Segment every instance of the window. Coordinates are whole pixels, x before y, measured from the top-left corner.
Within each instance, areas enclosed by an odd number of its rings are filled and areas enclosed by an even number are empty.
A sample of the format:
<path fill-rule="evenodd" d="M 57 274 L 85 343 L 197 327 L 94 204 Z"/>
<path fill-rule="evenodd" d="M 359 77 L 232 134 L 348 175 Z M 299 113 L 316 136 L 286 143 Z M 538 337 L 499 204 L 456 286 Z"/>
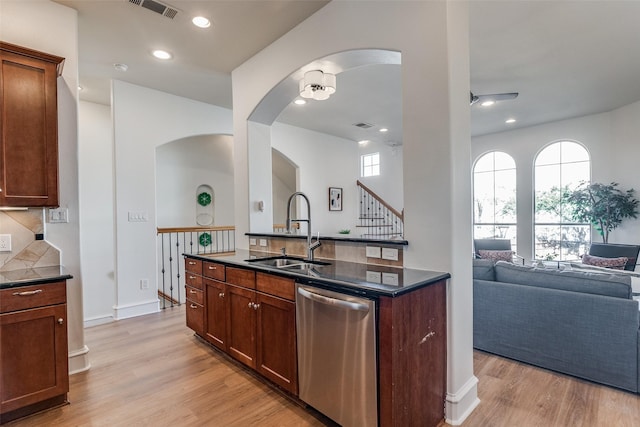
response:
<path fill-rule="evenodd" d="M 380 175 L 380 157 L 379 153 L 373 153 L 371 154 L 366 154 L 361 156 L 361 177 L 365 177 L 376 176 Z"/>
<path fill-rule="evenodd" d="M 585 253 L 590 243 L 590 223 L 574 223 L 568 214 L 571 210 L 563 200 L 563 195 L 569 190 L 575 189 L 581 181 L 590 181 L 590 160 L 588 152 L 581 144 L 571 141 L 560 141 L 549 145 L 539 152 L 535 160 L 534 169 L 534 240 L 535 246 L 534 253 L 535 259 L 550 260 L 575 260 Z"/>
<path fill-rule="evenodd" d="M 510 238 L 514 252 L 516 248 L 516 167 L 513 158 L 504 152 L 494 151 L 483 155 L 477 160 L 473 170 L 474 210 L 474 238 Z"/>

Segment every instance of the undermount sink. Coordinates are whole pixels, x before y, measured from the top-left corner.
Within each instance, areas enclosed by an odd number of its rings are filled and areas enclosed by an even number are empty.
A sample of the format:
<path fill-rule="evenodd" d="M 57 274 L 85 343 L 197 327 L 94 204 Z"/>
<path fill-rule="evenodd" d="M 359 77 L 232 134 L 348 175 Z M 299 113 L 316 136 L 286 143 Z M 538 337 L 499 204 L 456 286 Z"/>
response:
<path fill-rule="evenodd" d="M 313 267 L 319 267 L 331 264 L 330 263 L 321 261 L 311 260 L 307 260 L 302 258 L 286 256 L 276 256 L 274 257 L 256 258 L 248 259 L 245 261 L 252 263 L 279 268 L 285 268 L 293 270 L 300 270 L 309 269 Z"/>

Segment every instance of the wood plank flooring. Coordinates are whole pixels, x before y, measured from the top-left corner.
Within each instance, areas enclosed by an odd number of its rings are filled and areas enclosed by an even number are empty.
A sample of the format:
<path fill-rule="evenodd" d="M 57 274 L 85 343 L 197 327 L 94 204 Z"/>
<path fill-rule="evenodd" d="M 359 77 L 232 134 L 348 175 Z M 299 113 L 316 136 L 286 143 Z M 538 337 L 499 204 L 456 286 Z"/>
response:
<path fill-rule="evenodd" d="M 196 338 L 184 324 L 184 306 L 153 314 L 85 329 L 85 340 L 90 349 L 91 370 L 71 376 L 69 399 L 71 404 L 6 424 L 6 426 L 98 426 L 121 427 L 243 426 L 327 426 L 326 420 L 293 402 Z M 535 426 L 629 427 L 640 425 L 640 396 L 579 380 L 476 351 L 474 355 L 475 372 L 478 378 L 481 403 L 464 423 L 465 427 L 522 427 Z"/>

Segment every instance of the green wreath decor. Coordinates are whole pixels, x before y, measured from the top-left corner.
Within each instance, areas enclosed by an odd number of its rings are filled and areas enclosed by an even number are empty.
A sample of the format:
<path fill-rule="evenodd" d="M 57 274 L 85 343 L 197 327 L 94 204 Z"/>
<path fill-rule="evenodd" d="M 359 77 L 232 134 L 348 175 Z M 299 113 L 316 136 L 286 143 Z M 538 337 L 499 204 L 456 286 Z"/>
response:
<path fill-rule="evenodd" d="M 201 246 L 205 247 L 211 244 L 212 243 L 212 239 L 210 233 L 202 233 L 199 238 L 199 242 Z"/>
<path fill-rule="evenodd" d="M 210 194 L 206 192 L 201 192 L 197 197 L 197 202 L 202 206 L 207 206 L 211 203 L 212 199 Z"/>

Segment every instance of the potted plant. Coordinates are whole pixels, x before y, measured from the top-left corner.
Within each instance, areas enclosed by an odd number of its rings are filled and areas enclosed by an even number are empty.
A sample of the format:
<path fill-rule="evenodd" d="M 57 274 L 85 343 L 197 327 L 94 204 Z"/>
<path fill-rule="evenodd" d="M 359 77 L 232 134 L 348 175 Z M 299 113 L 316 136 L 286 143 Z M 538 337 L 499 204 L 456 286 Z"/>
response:
<path fill-rule="evenodd" d="M 597 183 L 582 182 L 575 190 L 565 192 L 563 196 L 564 201 L 570 210 L 569 215 L 573 220 L 584 223 L 588 222 L 594 225 L 603 239 L 603 243 L 608 243 L 609 233 L 615 229 L 627 218 L 637 218 L 639 201 L 634 197 L 635 189 L 624 191 L 618 189 L 618 183 L 614 182 L 608 185 Z"/>

